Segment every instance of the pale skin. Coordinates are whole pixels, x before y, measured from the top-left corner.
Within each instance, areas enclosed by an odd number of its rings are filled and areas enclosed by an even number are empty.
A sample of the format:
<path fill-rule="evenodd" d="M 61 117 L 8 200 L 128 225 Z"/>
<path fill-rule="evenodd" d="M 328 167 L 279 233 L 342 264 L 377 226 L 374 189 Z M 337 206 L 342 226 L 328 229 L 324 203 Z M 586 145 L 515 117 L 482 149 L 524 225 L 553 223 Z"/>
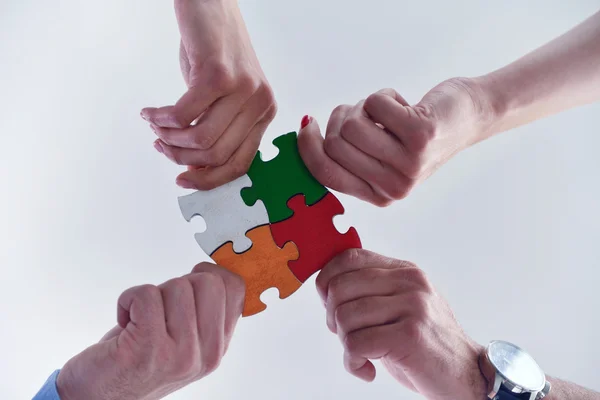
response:
<path fill-rule="evenodd" d="M 381 207 L 408 196 L 412 189 L 459 152 L 494 135 L 547 116 L 600 99 L 600 13 L 597 13 L 564 35 L 511 64 L 489 74 L 472 78 L 452 78 L 437 85 L 413 106 L 392 89 L 383 89 L 355 105 L 342 105 L 333 110 L 323 139 L 316 120 L 305 118 L 299 134 L 300 152 L 309 169 L 323 184 Z M 317 288 L 326 303 L 328 327 L 341 338 L 345 350 L 344 365 L 354 375 L 369 382 L 376 376 L 372 360 L 381 359 L 387 370 L 402 384 L 429 399 L 484 399 L 486 383 L 477 367 L 476 355 L 482 348 L 463 333 L 447 305 L 415 265 L 362 251 L 347 252 L 332 261 L 317 277 Z M 141 113 L 158 136 L 154 144 L 157 150 L 173 161 L 189 168 L 176 179 L 181 187 L 210 190 L 245 173 L 277 108 L 273 93 L 257 59 L 235 0 L 176 0 L 175 7 L 181 35 L 181 68 L 188 90 L 175 105 L 145 108 Z M 122 296 L 118 324 L 104 339 L 67 362 L 57 382 L 63 398 L 157 399 L 209 374 L 217 367 L 227 347 L 241 308 L 244 286 L 217 267 L 203 264 L 207 270 L 160 286 L 132 289 Z M 598 400 L 600 394 L 551 377 L 553 389 L 547 400 L 571 399 Z M 157 301 L 175 294 L 188 301 L 187 316 L 197 324 L 183 323 L 183 332 L 166 327 L 164 320 L 185 319 L 182 312 Z M 192 305 L 190 293 L 218 303 L 233 297 L 233 305 L 215 311 Z M 220 321 L 211 328 L 202 321 Z M 202 329 L 216 329 L 207 335 L 200 335 Z M 86 376 L 96 376 L 92 386 Z M 142 317 L 137 324 L 134 315 Z"/>
<path fill-rule="evenodd" d="M 376 373 L 372 360 L 380 360 L 389 373 L 402 385 L 430 400 L 481 400 L 485 398 L 488 383 L 480 371 L 478 361 L 482 348 L 462 330 L 446 300 L 439 295 L 423 271 L 413 263 L 385 257 L 363 249 L 352 249 L 342 253 L 329 262 L 316 277 L 317 291 L 324 303 L 327 327 L 340 338 L 344 351 L 343 363 L 348 372 L 366 381 L 373 381 Z M 56 384 L 62 400 L 140 400 L 159 399 L 212 373 L 225 355 L 243 308 L 245 286 L 239 277 L 214 264 L 200 263 L 190 274 L 170 280 L 158 286 L 146 285 L 129 288 L 118 299 L 117 326 L 110 330 L 100 341 L 69 360 L 61 370 Z M 600 394 L 569 383 L 550 378 L 554 388 L 548 400 L 599 400 Z"/>

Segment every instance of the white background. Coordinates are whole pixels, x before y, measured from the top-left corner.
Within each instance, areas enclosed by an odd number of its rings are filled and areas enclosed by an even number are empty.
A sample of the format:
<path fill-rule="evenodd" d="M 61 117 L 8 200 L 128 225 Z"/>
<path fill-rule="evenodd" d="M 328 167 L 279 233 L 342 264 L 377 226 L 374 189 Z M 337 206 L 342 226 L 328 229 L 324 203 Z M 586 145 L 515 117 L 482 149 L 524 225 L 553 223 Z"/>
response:
<path fill-rule="evenodd" d="M 161 282 L 189 271 L 199 261 L 208 260 L 192 238 L 199 225 L 186 223 L 178 210 L 177 196 L 185 192 L 174 185 L 175 176 L 182 170 L 152 149 L 153 133 L 138 115 L 142 107 L 172 104 L 185 90 L 178 63 L 178 33 L 171 2 L 141 0 L 63 1 L 1 0 L 0 5 L 0 84 L 1 184 L 0 396 L 4 399 L 31 398 L 52 371 L 99 338 L 116 323 L 116 299 L 127 286 Z M 418 263 L 450 302 L 466 331 L 482 344 L 494 339 L 512 340 L 530 351 L 548 373 L 600 390 L 599 308 L 600 168 L 600 103 L 573 110 L 501 135 L 459 154 L 405 200 L 383 210 L 341 195 L 347 213 L 340 224 L 356 226 L 367 249 Z M 354 103 L 382 87 L 394 87 L 412 104 L 437 83 L 452 76 L 476 76 L 502 66 L 560 34 L 596 11 L 598 1 L 383 1 L 305 0 L 301 1 L 247 0 L 240 4 L 259 57 L 276 94 L 281 111 L 267 133 L 261 149 L 270 157 L 276 153 L 270 139 L 297 128 L 303 114 L 312 114 L 324 126 L 331 110 L 340 103 Z M 338 339 L 328 331 L 312 277 L 294 296 L 281 302 L 274 291 L 267 293 L 268 311 L 240 322 L 229 352 L 217 373 L 172 395 L 171 399 L 420 399 L 394 382 L 381 367 L 375 383 L 365 384 L 344 372 Z"/>

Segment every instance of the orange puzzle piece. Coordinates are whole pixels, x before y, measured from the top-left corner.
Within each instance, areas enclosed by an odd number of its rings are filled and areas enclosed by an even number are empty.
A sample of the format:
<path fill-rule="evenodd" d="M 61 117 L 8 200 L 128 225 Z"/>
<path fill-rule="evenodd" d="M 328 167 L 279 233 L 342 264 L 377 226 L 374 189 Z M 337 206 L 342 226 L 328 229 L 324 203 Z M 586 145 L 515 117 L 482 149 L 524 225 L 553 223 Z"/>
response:
<path fill-rule="evenodd" d="M 260 299 L 260 295 L 266 290 L 274 287 L 279 290 L 279 298 L 284 299 L 292 294 L 301 286 L 301 282 L 294 275 L 288 267 L 288 261 L 297 260 L 299 255 L 296 245 L 290 241 L 280 248 L 274 242 L 269 225 L 263 225 L 249 231 L 245 234 L 252 242 L 251 248 L 242 253 L 234 253 L 232 241 L 225 243 L 210 256 L 217 264 L 241 276 L 246 283 L 246 294 L 244 308 L 242 316 L 249 316 L 265 310 L 266 306 Z"/>

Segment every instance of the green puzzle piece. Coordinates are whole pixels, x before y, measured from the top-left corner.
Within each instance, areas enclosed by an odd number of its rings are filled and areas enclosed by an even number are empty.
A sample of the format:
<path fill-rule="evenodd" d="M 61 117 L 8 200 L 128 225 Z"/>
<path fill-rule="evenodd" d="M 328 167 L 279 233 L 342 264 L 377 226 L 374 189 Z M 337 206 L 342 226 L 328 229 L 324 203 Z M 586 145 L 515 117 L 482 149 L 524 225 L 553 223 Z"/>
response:
<path fill-rule="evenodd" d="M 274 139 L 272 143 L 279 148 L 279 154 L 271 160 L 263 162 L 260 151 L 258 151 L 247 173 L 251 180 L 253 186 L 241 189 L 241 195 L 246 205 L 251 206 L 255 204 L 258 199 L 262 200 L 268 213 L 270 223 L 278 222 L 293 216 L 293 211 L 287 207 L 287 201 L 292 197 L 298 194 L 304 194 L 306 201 L 306 205 L 309 206 L 317 202 L 327 194 L 328 190 L 315 179 L 305 165 L 300 156 L 297 146 L 297 132 L 290 132 Z"/>

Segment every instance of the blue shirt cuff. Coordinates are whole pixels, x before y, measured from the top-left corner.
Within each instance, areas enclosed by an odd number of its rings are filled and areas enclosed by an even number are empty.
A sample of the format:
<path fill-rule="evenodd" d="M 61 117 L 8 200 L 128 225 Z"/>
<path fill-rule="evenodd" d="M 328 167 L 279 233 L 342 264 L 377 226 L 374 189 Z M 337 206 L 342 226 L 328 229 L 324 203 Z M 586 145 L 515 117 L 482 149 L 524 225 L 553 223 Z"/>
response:
<path fill-rule="evenodd" d="M 34 396 L 32 400 L 61 400 L 57 390 L 56 383 L 57 378 L 60 371 L 59 368 L 52 373 L 38 393 Z"/>

